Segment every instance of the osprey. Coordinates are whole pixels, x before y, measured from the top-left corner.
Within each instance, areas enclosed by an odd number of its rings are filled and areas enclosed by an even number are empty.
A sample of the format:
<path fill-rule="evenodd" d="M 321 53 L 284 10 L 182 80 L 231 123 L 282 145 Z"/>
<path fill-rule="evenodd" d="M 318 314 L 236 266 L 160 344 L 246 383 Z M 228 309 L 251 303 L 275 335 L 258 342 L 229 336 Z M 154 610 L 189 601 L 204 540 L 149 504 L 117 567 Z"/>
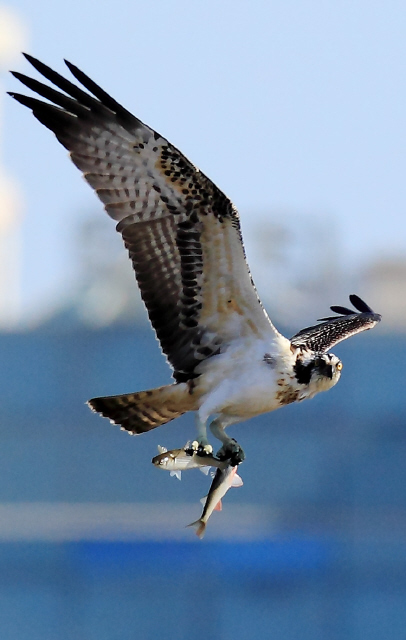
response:
<path fill-rule="evenodd" d="M 125 109 L 74 65 L 66 63 L 73 76 L 85 87 L 85 91 L 31 56 L 24 55 L 34 68 L 64 93 L 17 72 L 12 75 L 50 103 L 16 93 L 9 94 L 31 110 L 36 118 L 54 133 L 103 203 L 108 214 L 116 221 L 132 262 L 142 297 L 163 352 L 173 370 L 174 383 L 151 390 L 88 400 L 90 407 L 132 434 L 139 434 L 160 426 L 189 411 L 196 411 L 200 452 L 211 452 L 205 429 L 210 416 L 215 417 L 210 425 L 211 433 L 223 443 L 218 456 L 237 464 L 245 458 L 239 444 L 225 433 L 226 426 L 313 396 L 332 387 L 340 378 L 342 362 L 328 350 L 350 336 L 375 326 L 382 318 L 357 296 L 349 296 L 355 310 L 339 306 L 330 307 L 336 316 L 320 319 L 320 323 L 302 330 L 289 339 L 281 335 L 271 322 L 258 297 L 245 257 L 238 212 L 228 198 L 172 144 Z"/>

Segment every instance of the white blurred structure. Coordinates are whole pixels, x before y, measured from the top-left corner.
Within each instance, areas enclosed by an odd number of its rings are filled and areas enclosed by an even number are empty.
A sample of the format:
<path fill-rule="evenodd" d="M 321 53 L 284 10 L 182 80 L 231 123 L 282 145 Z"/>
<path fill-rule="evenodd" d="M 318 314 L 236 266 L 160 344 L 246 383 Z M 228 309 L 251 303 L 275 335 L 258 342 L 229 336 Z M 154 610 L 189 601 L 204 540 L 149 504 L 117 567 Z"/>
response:
<path fill-rule="evenodd" d="M 341 244 L 334 216 L 324 212 L 318 213 L 282 210 L 271 210 L 266 213 L 253 216 L 246 212 L 241 213 L 242 227 L 248 260 L 259 295 L 273 321 L 277 324 L 295 331 L 306 325 L 313 324 L 318 316 L 328 314 L 330 304 L 345 304 L 348 297 L 346 292 L 347 286 L 340 249 Z"/>
<path fill-rule="evenodd" d="M 289 327 L 294 332 L 306 324 L 313 324 L 317 317 L 328 314 L 330 304 L 346 304 L 351 289 L 344 273 L 336 228 L 331 216 L 327 215 L 284 211 L 270 211 L 255 215 L 246 210 L 242 215 L 242 229 L 249 264 L 261 299 L 277 326 Z M 66 301 L 60 313 L 72 319 L 93 327 L 107 326 L 114 323 L 143 322 L 147 320 L 130 261 L 121 240 L 107 216 L 100 209 L 82 220 L 73 239 L 73 252 L 72 263 L 77 266 L 76 279 L 72 298 Z"/>
<path fill-rule="evenodd" d="M 404 255 L 380 257 L 365 270 L 363 279 L 365 284 L 365 289 L 368 294 L 368 299 L 379 311 L 383 317 L 382 330 L 388 332 L 393 331 L 402 332 L 406 331 L 406 259 Z"/>
<path fill-rule="evenodd" d="M 2 146 L 3 104 L 5 92 L 0 83 L 0 330 L 11 328 L 17 324 L 20 319 L 21 299 L 21 266 L 22 256 L 20 231 L 22 214 L 22 200 L 16 183 L 6 174 L 1 157 Z M 12 9 L 0 5 L 0 75 L 4 74 L 18 54 L 23 50 L 26 39 L 26 30 L 18 15 Z"/>

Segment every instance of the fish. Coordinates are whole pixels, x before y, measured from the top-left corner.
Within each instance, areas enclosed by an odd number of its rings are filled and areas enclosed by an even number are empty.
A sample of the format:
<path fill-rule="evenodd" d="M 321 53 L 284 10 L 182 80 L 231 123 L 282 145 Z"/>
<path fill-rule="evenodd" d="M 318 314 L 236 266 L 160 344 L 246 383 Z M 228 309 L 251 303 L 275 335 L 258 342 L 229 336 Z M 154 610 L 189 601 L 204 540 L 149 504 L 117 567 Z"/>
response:
<path fill-rule="evenodd" d="M 185 447 L 168 451 L 165 447 L 158 446 L 159 454 L 152 459 L 152 463 L 158 468 L 166 470 L 170 472 L 170 476 L 174 476 L 181 480 L 181 471 L 198 468 L 207 476 L 211 467 L 224 467 L 225 463 L 210 454 L 199 455 L 197 448 L 197 441 L 191 444 L 187 443 Z"/>
<path fill-rule="evenodd" d="M 225 461 L 226 466 L 218 467 L 213 479 L 208 495 L 204 500 L 204 506 L 201 518 L 187 526 L 191 527 L 195 527 L 197 536 L 202 539 L 205 533 L 207 523 L 214 510 L 222 510 L 222 499 L 228 490 L 232 487 L 238 487 L 243 485 L 243 481 L 237 473 L 237 465 L 231 465 L 229 462 Z"/>

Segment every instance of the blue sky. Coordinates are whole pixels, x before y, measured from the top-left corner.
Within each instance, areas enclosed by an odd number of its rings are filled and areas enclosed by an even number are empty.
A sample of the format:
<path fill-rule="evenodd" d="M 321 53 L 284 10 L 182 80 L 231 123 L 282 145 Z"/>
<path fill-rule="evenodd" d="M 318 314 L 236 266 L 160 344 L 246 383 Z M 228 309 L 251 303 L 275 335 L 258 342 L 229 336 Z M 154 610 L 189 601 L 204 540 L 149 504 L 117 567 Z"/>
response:
<path fill-rule="evenodd" d="M 29 31 L 28 51 L 64 74 L 63 57 L 73 61 L 125 106 L 172 141 L 231 197 L 242 215 L 243 231 L 254 216 L 270 211 L 291 212 L 305 216 L 326 216 L 339 239 L 331 238 L 331 251 L 340 251 L 349 269 L 359 270 L 366 262 L 385 256 L 406 256 L 406 135 L 406 4 L 399 1 L 352 0 L 339 2 L 272 0 L 190 2 L 185 0 L 96 2 L 89 0 L 56 3 L 49 0 L 15 0 L 7 5 L 19 12 Z M 25 204 L 22 232 L 23 252 L 23 300 L 27 312 L 52 306 L 69 288 L 75 266 L 72 262 L 72 231 L 80 217 L 93 210 L 104 211 L 52 135 L 33 119 L 30 113 L 10 99 L 4 101 L 3 161 L 9 173 L 20 182 Z M 6 90 L 18 90 L 18 81 L 3 73 L 2 84 Z M 32 73 L 22 57 L 12 66 L 20 71 Z"/>

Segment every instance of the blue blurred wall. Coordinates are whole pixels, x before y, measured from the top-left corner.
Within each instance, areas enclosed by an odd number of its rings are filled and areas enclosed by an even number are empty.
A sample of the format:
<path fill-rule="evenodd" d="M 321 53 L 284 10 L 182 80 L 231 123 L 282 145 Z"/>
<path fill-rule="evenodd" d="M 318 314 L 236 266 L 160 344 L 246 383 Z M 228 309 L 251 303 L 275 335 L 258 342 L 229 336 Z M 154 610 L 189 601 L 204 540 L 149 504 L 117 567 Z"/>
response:
<path fill-rule="evenodd" d="M 269 514 L 269 529 L 241 539 L 237 536 L 215 537 L 209 526 L 204 542 L 167 537 L 164 529 L 152 540 L 14 541 L 6 535 L 0 545 L 0 637 L 9 640 L 96 640 L 219 638 L 226 640 L 263 637 L 275 640 L 377 640 L 406 637 L 406 473 L 405 336 L 384 336 L 377 331 L 362 335 L 334 348 L 345 364 L 341 381 L 333 390 L 311 401 L 229 428 L 246 450 L 247 460 L 241 468 L 244 486 L 227 494 L 224 510 L 240 503 L 257 507 L 259 513 Z M 169 373 L 150 330 L 118 328 L 97 331 L 78 328 L 64 331 L 50 326 L 28 334 L 0 335 L 0 378 L 2 393 L 0 412 L 0 503 L 145 503 L 196 504 L 190 519 L 195 516 L 202 483 L 195 475 L 178 483 L 149 464 L 159 442 L 169 448 L 181 446 L 194 434 L 191 415 L 140 438 L 132 438 L 90 412 L 84 403 L 89 397 L 149 388 L 169 381 Z"/>

